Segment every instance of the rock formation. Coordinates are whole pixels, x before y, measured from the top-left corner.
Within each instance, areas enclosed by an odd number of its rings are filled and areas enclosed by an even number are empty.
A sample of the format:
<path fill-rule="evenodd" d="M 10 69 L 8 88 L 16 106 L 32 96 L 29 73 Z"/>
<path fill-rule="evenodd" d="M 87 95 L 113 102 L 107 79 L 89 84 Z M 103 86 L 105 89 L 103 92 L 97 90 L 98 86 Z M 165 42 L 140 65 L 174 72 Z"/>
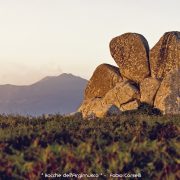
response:
<path fill-rule="evenodd" d="M 163 114 L 180 114 L 180 32 L 174 32 L 165 33 L 164 35 L 156 45 L 149 51 L 148 43 L 142 35 L 134 33 L 127 33 L 112 39 L 110 43 L 110 51 L 112 56 L 119 67 L 115 67 L 107 64 L 103 64 L 97 67 L 90 80 L 86 88 L 83 102 L 78 111 L 81 112 L 84 118 L 95 116 L 101 118 L 110 115 L 118 115 L 122 112 L 137 109 L 145 103 L 152 107 L 158 108 Z"/>

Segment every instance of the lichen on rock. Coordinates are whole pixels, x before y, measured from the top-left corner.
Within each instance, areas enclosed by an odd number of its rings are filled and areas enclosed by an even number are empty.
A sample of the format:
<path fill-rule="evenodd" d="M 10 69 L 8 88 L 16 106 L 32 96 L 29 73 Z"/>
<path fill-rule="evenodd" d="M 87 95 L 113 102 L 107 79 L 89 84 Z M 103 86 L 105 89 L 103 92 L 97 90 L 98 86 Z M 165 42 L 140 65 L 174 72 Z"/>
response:
<path fill-rule="evenodd" d="M 88 83 L 86 88 L 85 91 L 85 96 L 84 94 L 86 100 L 89 99 L 99 97 L 104 97 L 105 94 L 117 84 L 115 83 L 122 81 L 122 77 L 121 76 L 118 68 L 114 66 L 107 64 L 102 64 L 97 67 Z"/>
<path fill-rule="evenodd" d="M 142 80 L 150 75 L 149 62 L 149 46 L 147 41 L 144 36 L 141 35 L 136 33 L 126 33 L 122 35 L 114 38 L 113 38 L 110 43 L 110 51 L 112 56 L 119 67 L 122 75 L 123 76 L 139 84 Z"/>
<path fill-rule="evenodd" d="M 150 61 L 151 73 L 152 77 L 162 80 L 168 73 L 170 70 L 178 66 L 180 66 L 180 32 L 176 31 L 171 31 L 173 32 L 166 32 L 160 39 L 156 44 L 150 51 Z"/>

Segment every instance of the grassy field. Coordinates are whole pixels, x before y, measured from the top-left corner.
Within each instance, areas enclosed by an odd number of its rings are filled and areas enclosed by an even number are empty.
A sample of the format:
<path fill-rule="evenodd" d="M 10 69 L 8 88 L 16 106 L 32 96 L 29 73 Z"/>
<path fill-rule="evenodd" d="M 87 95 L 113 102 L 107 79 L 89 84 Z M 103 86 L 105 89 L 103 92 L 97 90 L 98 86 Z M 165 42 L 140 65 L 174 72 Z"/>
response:
<path fill-rule="evenodd" d="M 93 177 L 98 175 L 100 179 L 108 179 L 116 175 L 123 176 L 120 174 L 131 175 L 139 173 L 143 179 L 169 179 L 171 180 L 180 178 L 180 116 L 157 116 L 133 113 L 128 113 L 115 117 L 111 117 L 102 119 L 84 120 L 79 117 L 64 117 L 60 115 L 55 115 L 48 117 L 39 117 L 37 118 L 8 115 L 0 115 L 0 179 L 34 179 L 46 179 L 46 177 L 61 175 L 61 178 L 69 175 L 73 179 L 80 178 L 85 179 L 89 176 Z M 69 173 L 75 173 L 74 175 Z M 77 174 L 78 176 L 74 178 Z"/>

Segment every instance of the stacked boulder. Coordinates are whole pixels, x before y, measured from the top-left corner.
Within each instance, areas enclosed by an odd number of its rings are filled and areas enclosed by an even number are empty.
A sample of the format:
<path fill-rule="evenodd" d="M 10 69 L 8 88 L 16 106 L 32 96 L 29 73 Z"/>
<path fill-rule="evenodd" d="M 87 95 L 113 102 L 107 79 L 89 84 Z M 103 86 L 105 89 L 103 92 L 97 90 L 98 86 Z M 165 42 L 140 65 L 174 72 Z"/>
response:
<path fill-rule="evenodd" d="M 151 106 L 159 109 L 164 114 L 180 114 L 180 32 L 174 32 L 168 32 L 164 34 L 156 45 L 150 50 L 148 43 L 144 36 L 136 33 L 126 33 L 120 36 L 113 38 L 110 43 L 110 50 L 111 54 L 118 66 L 117 67 L 107 64 L 103 64 L 97 67 L 90 80 L 87 85 L 84 96 L 84 100 L 78 111 L 81 112 L 84 118 L 94 116 L 101 118 L 105 116 L 117 115 L 124 111 L 135 110 L 143 103 L 149 104 Z"/>

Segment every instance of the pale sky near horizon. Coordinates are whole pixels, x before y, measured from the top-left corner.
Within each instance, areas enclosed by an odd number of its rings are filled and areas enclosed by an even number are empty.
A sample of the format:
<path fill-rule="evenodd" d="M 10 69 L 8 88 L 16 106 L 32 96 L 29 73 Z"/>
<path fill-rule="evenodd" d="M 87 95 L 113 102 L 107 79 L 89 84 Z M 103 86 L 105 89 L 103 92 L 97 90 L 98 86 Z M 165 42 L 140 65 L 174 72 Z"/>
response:
<path fill-rule="evenodd" d="M 112 38 L 127 32 L 135 32 L 143 34 L 148 41 L 151 48 L 166 31 L 180 30 L 180 0 L 126 0 L 0 0 L 0 84 L 14 84 L 21 85 L 30 84 L 37 81 L 46 76 L 50 75 L 58 75 L 64 72 L 74 74 L 89 79 L 97 66 L 102 63 L 107 63 L 116 65 L 110 54 L 109 49 L 109 43 Z"/>

